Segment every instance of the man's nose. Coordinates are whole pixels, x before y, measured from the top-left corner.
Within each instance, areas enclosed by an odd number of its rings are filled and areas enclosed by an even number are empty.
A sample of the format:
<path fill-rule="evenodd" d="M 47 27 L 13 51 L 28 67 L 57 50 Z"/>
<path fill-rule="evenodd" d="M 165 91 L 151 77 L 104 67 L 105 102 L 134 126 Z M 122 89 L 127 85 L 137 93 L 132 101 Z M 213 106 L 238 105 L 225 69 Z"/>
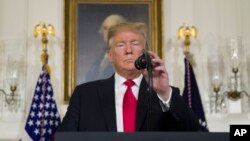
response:
<path fill-rule="evenodd" d="M 127 44 L 126 47 L 126 53 L 132 53 L 132 48 L 131 44 Z"/>

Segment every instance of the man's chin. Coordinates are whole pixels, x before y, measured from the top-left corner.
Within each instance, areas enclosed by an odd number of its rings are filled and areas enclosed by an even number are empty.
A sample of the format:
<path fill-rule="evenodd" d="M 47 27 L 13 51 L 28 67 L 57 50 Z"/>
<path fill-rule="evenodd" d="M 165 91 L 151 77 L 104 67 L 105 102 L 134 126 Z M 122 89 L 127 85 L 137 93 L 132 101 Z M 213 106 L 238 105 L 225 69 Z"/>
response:
<path fill-rule="evenodd" d="M 134 67 L 128 68 L 128 71 L 135 72 L 139 72 L 141 71 L 137 69 L 133 66 Z"/>

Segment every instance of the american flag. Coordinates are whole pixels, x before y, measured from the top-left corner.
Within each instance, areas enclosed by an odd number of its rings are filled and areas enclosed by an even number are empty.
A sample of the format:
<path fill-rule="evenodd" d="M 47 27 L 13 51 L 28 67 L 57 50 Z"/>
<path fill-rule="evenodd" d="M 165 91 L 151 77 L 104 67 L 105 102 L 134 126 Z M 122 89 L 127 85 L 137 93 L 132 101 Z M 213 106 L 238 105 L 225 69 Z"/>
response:
<path fill-rule="evenodd" d="M 57 109 L 56 103 L 53 97 L 53 89 L 51 83 L 50 76 L 45 67 L 43 66 L 39 77 L 36 86 L 33 99 L 31 105 L 29 114 L 26 122 L 25 129 L 26 131 L 33 141 L 47 141 L 52 139 L 53 137 L 61 121 L 60 120 L 60 116 Z"/>
<path fill-rule="evenodd" d="M 197 84 L 195 75 L 192 67 L 189 61 L 185 58 L 184 60 L 185 64 L 185 85 L 183 93 L 182 97 L 183 95 L 184 100 L 188 105 L 194 112 L 197 116 L 199 120 L 200 128 L 201 131 L 209 131 L 206 120 L 204 112 L 200 95 L 199 89 Z"/>

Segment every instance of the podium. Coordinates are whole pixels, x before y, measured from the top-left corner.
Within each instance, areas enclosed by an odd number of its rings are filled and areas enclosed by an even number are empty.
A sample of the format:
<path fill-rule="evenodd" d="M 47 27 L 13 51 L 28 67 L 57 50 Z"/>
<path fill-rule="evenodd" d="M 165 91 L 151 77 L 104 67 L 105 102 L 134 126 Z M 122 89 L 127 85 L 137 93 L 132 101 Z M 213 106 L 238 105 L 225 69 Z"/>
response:
<path fill-rule="evenodd" d="M 107 132 L 58 132 L 55 137 L 55 141 L 229 141 L 229 133 L 225 132 L 143 132 L 127 133 Z"/>

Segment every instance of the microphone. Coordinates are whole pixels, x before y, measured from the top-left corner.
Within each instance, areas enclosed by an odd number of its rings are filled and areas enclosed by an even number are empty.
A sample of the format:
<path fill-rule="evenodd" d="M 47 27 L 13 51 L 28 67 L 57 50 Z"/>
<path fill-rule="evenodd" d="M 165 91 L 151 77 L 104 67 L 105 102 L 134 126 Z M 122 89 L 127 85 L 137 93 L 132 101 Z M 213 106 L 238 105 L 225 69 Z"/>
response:
<path fill-rule="evenodd" d="M 151 60 L 148 60 L 151 58 L 148 58 L 148 56 L 147 52 L 145 52 L 139 57 L 138 58 L 135 62 L 135 65 L 136 69 L 140 70 L 143 69 L 148 68 L 149 67 L 149 63 L 151 63 Z"/>

